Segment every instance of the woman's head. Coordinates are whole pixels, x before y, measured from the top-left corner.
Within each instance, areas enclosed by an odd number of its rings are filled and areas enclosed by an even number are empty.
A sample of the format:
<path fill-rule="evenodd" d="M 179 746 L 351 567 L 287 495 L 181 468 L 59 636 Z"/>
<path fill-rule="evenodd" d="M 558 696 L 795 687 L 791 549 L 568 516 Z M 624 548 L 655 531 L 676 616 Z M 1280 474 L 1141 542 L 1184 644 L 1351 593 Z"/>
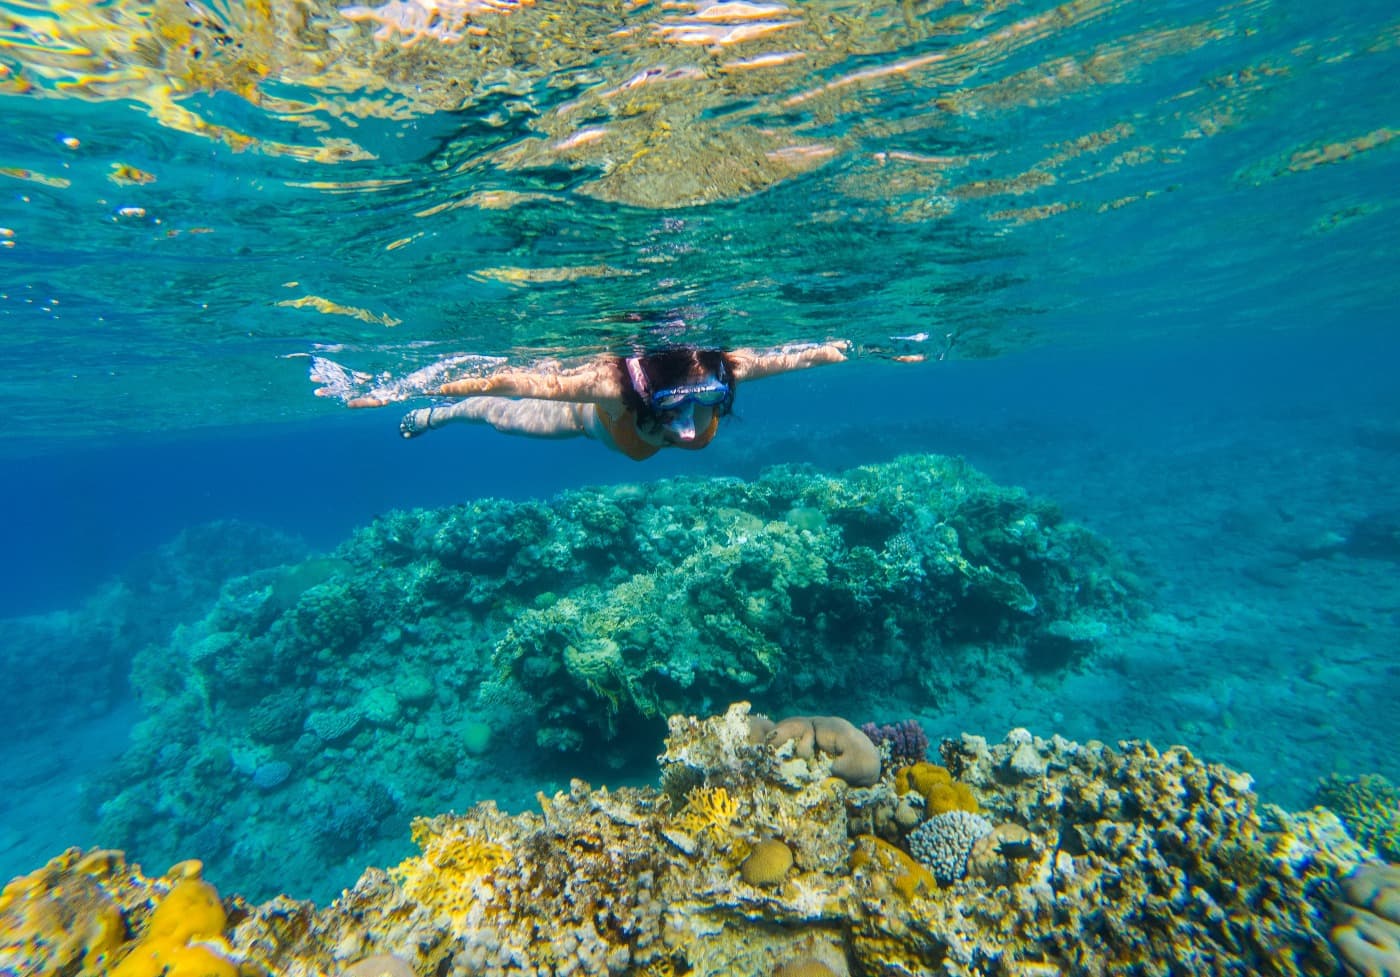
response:
<path fill-rule="evenodd" d="M 640 429 L 653 431 L 673 443 L 686 443 L 694 440 L 698 433 L 708 429 L 716 417 L 725 415 L 732 410 L 735 383 L 732 367 L 720 350 L 685 348 L 674 348 L 627 358 L 624 362 L 627 381 L 624 385 L 624 402 L 636 415 Z"/>

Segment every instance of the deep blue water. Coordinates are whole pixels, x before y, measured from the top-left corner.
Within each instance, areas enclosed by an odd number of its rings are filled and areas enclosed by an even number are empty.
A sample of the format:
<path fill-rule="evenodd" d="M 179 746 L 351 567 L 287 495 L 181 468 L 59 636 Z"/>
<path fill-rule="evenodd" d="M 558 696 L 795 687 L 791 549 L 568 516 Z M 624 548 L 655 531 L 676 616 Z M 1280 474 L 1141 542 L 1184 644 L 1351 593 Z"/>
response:
<path fill-rule="evenodd" d="M 948 427 L 956 443 L 941 449 L 936 433 L 909 450 L 955 451 L 1002 467 L 1008 480 L 1041 491 L 1033 465 L 1017 465 L 1014 444 L 978 442 L 977 428 L 1027 426 L 1075 447 L 1077 433 L 1147 456 L 1170 455 L 1159 434 L 1224 416 L 1246 427 L 1252 417 L 1294 410 L 1334 414 L 1338 423 L 1400 420 L 1400 390 L 1390 369 L 1400 354 L 1393 321 L 1363 320 L 1319 330 L 1203 335 L 1099 348 L 1050 349 L 988 362 L 955 360 L 931 366 L 857 365 L 843 371 L 783 378 L 747 388 L 722 442 L 706 454 L 665 453 L 643 466 L 622 462 L 587 442 L 530 442 L 471 427 L 406 443 L 380 413 L 362 413 L 301 424 L 228 428 L 197 437 L 150 438 L 26 458 L 0 486 L 0 508 L 14 514 L 7 543 L 15 573 L 0 598 L 0 613 L 17 616 L 70 606 L 143 553 L 189 526 L 220 519 L 248 519 L 302 537 L 315 548 L 330 549 L 354 527 L 389 509 L 438 506 L 478 497 L 538 498 L 567 488 L 689 473 L 750 473 L 762 449 L 770 438 L 798 438 L 818 445 L 833 432 L 851 428 L 881 431 L 905 423 Z M 847 446 L 849 464 L 878 460 L 891 446 L 881 443 L 865 456 Z M 1381 486 L 1377 509 L 1400 501 Z M 1298 445 L 1277 444 L 1278 454 L 1307 449 L 1300 434 Z M 1115 494 L 1112 484 L 1095 486 L 1104 499 Z M 1258 487 L 1241 482 L 1241 496 Z M 1076 512 L 1092 524 L 1093 510 Z"/>
<path fill-rule="evenodd" d="M 1157 455 L 1157 432 L 1228 415 L 1247 425 L 1251 415 L 1291 410 L 1334 411 L 1340 417 L 1399 417 L 1400 393 L 1389 368 L 1400 352 L 1390 323 L 1357 323 L 1331 330 L 1151 341 L 1128 347 L 1046 350 L 991 362 L 951 361 L 930 367 L 857 366 L 836 374 L 789 377 L 748 389 L 717 450 L 702 454 L 666 453 L 643 466 L 623 463 L 587 442 L 538 442 L 503 438 L 485 429 L 461 428 L 446 436 L 404 442 L 381 414 L 363 413 L 306 424 L 223 429 L 197 437 L 150 438 L 25 458 L 0 487 L 0 508 L 14 514 L 7 543 L 14 575 L 0 598 L 0 615 L 24 615 L 72 606 L 136 558 L 187 527 L 219 519 L 247 519 L 303 538 L 316 549 L 330 549 L 355 527 L 392 508 L 441 506 L 483 496 L 522 499 L 550 496 L 565 488 L 691 473 L 739 473 L 753 469 L 752 453 L 773 437 L 795 437 L 818 443 L 832 432 L 851 427 L 877 431 L 903 423 L 949 425 L 958 435 L 952 450 L 1006 465 L 1008 479 L 1038 490 L 1035 468 L 1016 465 L 1014 444 L 977 444 L 978 425 L 1030 424 L 1073 445 L 1076 431 L 1149 455 Z M 880 459 L 883 443 L 866 457 L 850 456 L 849 464 Z M 910 449 L 942 450 L 935 437 Z M 1092 523 L 1092 509 L 1078 514 Z"/>

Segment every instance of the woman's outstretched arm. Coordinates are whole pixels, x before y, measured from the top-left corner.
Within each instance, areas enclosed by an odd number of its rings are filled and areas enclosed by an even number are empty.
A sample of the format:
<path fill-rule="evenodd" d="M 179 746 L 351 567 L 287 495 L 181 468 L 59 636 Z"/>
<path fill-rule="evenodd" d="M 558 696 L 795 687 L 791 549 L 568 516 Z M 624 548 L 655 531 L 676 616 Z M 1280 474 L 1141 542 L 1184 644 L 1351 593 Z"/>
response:
<path fill-rule="evenodd" d="M 443 396 L 460 397 L 493 396 L 549 401 L 613 405 L 621 403 L 623 391 L 623 373 L 615 357 L 602 356 L 579 366 L 557 370 L 547 370 L 523 368 L 508 368 L 482 377 L 470 378 L 443 384 L 436 393 Z"/>
<path fill-rule="evenodd" d="M 753 380 L 817 366 L 842 362 L 846 360 L 850 345 L 847 341 L 840 340 L 826 343 L 783 347 L 771 350 L 737 349 L 726 354 L 731 364 L 737 381 Z"/>

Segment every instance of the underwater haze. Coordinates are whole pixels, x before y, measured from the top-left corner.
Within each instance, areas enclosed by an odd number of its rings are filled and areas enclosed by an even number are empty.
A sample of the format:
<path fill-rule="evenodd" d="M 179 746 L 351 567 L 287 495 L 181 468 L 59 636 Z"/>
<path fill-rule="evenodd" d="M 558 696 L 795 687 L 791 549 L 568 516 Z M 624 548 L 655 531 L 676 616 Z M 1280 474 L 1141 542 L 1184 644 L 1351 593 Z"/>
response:
<path fill-rule="evenodd" d="M 962 733 L 1173 745 L 1250 776 L 1259 805 L 1331 808 L 1371 859 L 1400 861 L 1400 94 L 1400 18 L 1390 3 L 973 0 L 573 3 L 502 0 L 0 3 L 0 506 L 6 514 L 0 650 L 8 729 L 0 761 L 0 881 L 30 873 L 71 846 L 120 849 L 152 877 L 189 858 L 221 892 L 331 902 L 370 866 L 390 866 L 416 851 L 410 822 L 493 799 L 505 813 L 535 808 L 571 783 L 652 784 L 671 715 L 714 716 L 741 700 L 772 716 L 839 714 L 857 725 L 918 721 L 952 768 Z M 634 462 L 592 440 L 528 440 L 465 424 L 406 441 L 398 421 L 444 381 L 672 347 L 795 349 L 845 342 L 845 361 L 742 385 L 711 446 Z M 455 962 L 456 973 L 723 973 L 633 942 L 625 965 Z M 1037 973 L 1104 973 L 1044 948 Z M 345 401 L 389 389 L 402 404 L 352 411 Z M 878 834 L 942 871 L 893 824 Z M 1004 973 L 989 958 L 937 973 Z M 1335 973 L 1369 972 L 1340 946 Z"/>

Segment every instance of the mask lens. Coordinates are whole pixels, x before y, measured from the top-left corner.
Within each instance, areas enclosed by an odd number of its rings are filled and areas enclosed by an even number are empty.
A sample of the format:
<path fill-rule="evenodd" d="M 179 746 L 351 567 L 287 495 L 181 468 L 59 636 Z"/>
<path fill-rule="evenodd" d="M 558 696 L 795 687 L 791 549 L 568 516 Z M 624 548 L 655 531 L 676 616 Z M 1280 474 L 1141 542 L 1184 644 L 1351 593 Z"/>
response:
<path fill-rule="evenodd" d="M 658 410 L 673 410 L 686 403 L 690 403 L 702 406 L 716 406 L 724 402 L 729 392 L 726 385 L 716 382 L 707 384 L 678 387 L 658 392 L 652 399 L 652 406 Z"/>

